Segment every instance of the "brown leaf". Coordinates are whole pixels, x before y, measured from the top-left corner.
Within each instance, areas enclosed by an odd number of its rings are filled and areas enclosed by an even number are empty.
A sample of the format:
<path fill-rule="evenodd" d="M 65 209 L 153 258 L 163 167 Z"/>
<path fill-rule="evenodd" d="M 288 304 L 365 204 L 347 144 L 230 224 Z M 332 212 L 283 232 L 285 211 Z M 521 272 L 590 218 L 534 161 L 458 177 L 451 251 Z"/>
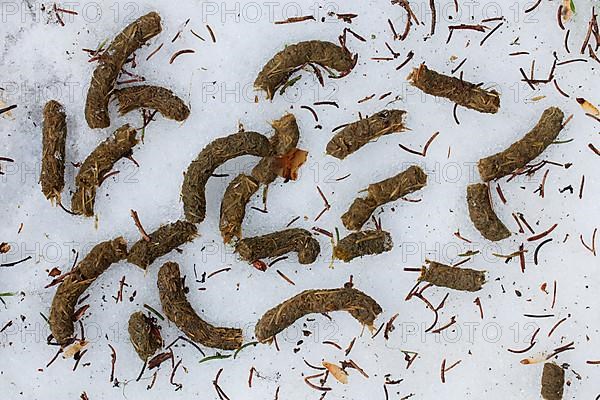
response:
<path fill-rule="evenodd" d="M 348 382 L 348 375 L 342 368 L 335 364 L 324 361 L 323 360 L 322 364 L 337 381 L 343 384 L 347 384 Z"/>
<path fill-rule="evenodd" d="M 276 162 L 274 163 L 275 173 L 280 176 L 287 180 L 296 180 L 298 177 L 298 171 L 300 167 L 304 164 L 307 158 L 308 153 L 309 152 L 295 148 L 282 156 L 275 158 Z"/>

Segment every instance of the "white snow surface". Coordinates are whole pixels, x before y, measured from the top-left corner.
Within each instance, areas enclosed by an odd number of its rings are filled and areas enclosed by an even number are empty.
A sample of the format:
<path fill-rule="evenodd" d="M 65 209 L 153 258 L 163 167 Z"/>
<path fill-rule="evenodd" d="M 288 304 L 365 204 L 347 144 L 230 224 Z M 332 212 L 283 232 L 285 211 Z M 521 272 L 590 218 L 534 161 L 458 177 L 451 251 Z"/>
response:
<path fill-rule="evenodd" d="M 597 167 L 599 160 L 587 143 L 598 143 L 599 125 L 574 101 L 578 96 L 600 104 L 598 63 L 580 52 L 594 1 L 575 0 L 576 12 L 568 23 L 570 55 L 556 17 L 559 0 L 543 1 L 533 12 L 525 13 L 531 2 L 462 1 L 457 14 L 453 1 L 436 1 L 437 29 L 431 38 L 429 1 L 409 1 L 422 25 L 413 25 L 406 41 L 394 40 L 387 19 L 402 33 L 407 12 L 386 0 L 343 2 L 126 1 L 64 2 L 57 6 L 78 12 L 78 16 L 61 12 L 64 27 L 57 21 L 50 2 L 2 0 L 1 4 L 0 94 L 3 104 L 19 106 L 0 118 L 0 156 L 14 159 L 0 164 L 0 241 L 9 243 L 12 250 L 0 256 L 3 263 L 32 257 L 19 265 L 0 269 L 0 292 L 13 292 L 0 307 L 0 332 L 0 391 L 9 399 L 77 399 L 85 391 L 90 399 L 218 399 L 212 380 L 222 368 L 219 384 L 230 399 L 272 399 L 288 399 L 319 398 L 320 392 L 308 386 L 303 378 L 322 372 L 307 366 L 353 359 L 369 377 L 350 368 L 348 385 L 329 378 L 327 399 L 384 399 L 385 379 L 402 381 L 387 387 L 390 399 L 539 399 L 542 364 L 521 365 L 522 358 L 542 359 L 556 348 L 573 341 L 575 349 L 561 354 L 554 361 L 566 367 L 565 399 L 594 399 L 599 393 L 600 366 L 585 362 L 600 359 L 600 276 L 598 259 L 581 244 L 580 235 L 588 246 L 599 220 Z M 49 329 L 41 314 L 47 316 L 56 287 L 46 288 L 52 267 L 68 272 L 78 251 L 80 260 L 95 243 L 123 235 L 130 244 L 141 238 L 129 214 L 135 209 L 147 231 L 183 217 L 180 189 L 186 167 L 209 142 L 243 128 L 272 135 L 270 122 L 287 112 L 295 113 L 301 130 L 300 147 L 310 153 L 297 181 L 285 183 L 280 179 L 269 188 L 267 215 L 248 208 L 243 228 L 246 237 L 280 230 L 297 215 L 296 227 L 319 227 L 346 236 L 340 217 L 360 190 L 417 163 L 429 176 L 427 187 L 407 197 L 420 202 L 398 201 L 376 212 L 396 244 L 390 253 L 331 264 L 331 240 L 317 234 L 323 252 L 313 265 L 299 265 L 295 254 L 262 273 L 237 258 L 230 246 L 223 246 L 218 229 L 220 200 L 227 183 L 238 173 L 250 171 L 257 158 L 241 157 L 217 169 L 228 177 L 212 178 L 206 188 L 208 213 L 196 240 L 157 260 L 146 273 L 125 261 L 114 265 L 91 286 L 83 323 L 90 345 L 73 373 L 74 360 L 60 357 L 47 368 L 58 347 L 46 345 Z M 127 69 L 146 78 L 146 83 L 169 87 L 191 106 L 191 117 L 181 124 L 157 116 L 133 154 L 140 167 L 125 159 L 114 165 L 120 173 L 107 180 L 98 191 L 95 220 L 69 215 L 43 198 L 38 181 L 41 151 L 41 111 L 46 101 L 56 99 L 65 105 L 68 121 L 66 188 L 62 198 L 68 206 L 77 168 L 93 148 L 124 123 L 142 126 L 140 112 L 119 117 L 111 102 L 111 128 L 89 130 L 83 115 L 86 92 L 95 65 L 83 49 L 93 49 L 138 17 L 154 9 L 162 16 L 163 32 L 137 52 L 137 67 Z M 127 338 L 127 317 L 147 304 L 161 311 L 156 281 L 158 268 L 168 259 L 179 263 L 190 290 L 188 298 L 200 315 L 215 325 L 242 327 L 247 342 L 253 341 L 254 324 L 266 310 L 305 289 L 341 287 L 352 275 L 355 287 L 374 297 L 384 310 L 376 322 L 376 328 L 398 314 L 387 341 L 382 331 L 375 337 L 344 312 L 304 317 L 278 336 L 280 352 L 272 345 L 248 346 L 237 357 L 200 363 L 203 355 L 184 341 L 173 347 L 175 362 L 183 360 L 172 380 L 183 385 L 179 392 L 170 382 L 172 367 L 170 360 L 158 367 L 155 385 L 148 391 L 155 370 L 145 372 L 139 383 L 135 380 L 143 365 Z M 569 168 L 548 164 L 533 176 L 499 181 L 507 201 L 504 205 L 492 184 L 495 211 L 514 234 L 498 244 L 484 240 L 469 221 L 465 199 L 466 185 L 480 180 L 475 162 L 508 146 L 532 128 L 545 108 L 556 105 L 573 117 L 558 138 L 569 142 L 550 146 L 539 159 L 572 164 Z M 271 102 L 251 87 L 256 75 L 270 57 L 285 46 L 303 40 L 336 40 L 345 27 L 364 37 L 364 43 L 348 33 L 348 47 L 360 56 L 356 67 L 345 79 L 326 79 L 324 88 L 310 72 L 303 72 L 301 80 Z M 481 252 L 460 266 L 488 270 L 488 282 L 479 293 L 466 293 L 431 287 L 424 293 L 435 306 L 448 294 L 437 328 L 456 318 L 456 324 L 438 334 L 425 332 L 434 315 L 419 299 L 404 300 L 419 275 L 403 269 L 420 267 L 426 258 L 452 264 L 465 259 L 458 255 L 471 250 Z M 493 116 L 458 107 L 456 125 L 451 102 L 424 94 L 409 85 L 405 77 L 421 63 L 448 75 L 465 57 L 464 78 L 501 92 L 501 110 Z M 389 107 L 407 110 L 408 131 L 383 137 L 340 162 L 324 153 L 334 127 Z M 555 51 L 560 61 L 583 57 L 588 61 L 557 66 L 556 81 L 570 97 L 561 96 L 552 83 L 538 85 L 534 91 L 522 79 L 519 67 L 528 73 L 535 59 L 535 78 L 546 79 Z M 503 25 L 481 46 L 485 33 L 458 29 L 447 44 L 448 25 L 472 24 L 503 15 Z M 531 232 L 520 233 L 511 213 L 522 213 L 537 234 L 557 224 L 534 264 L 534 251 L 541 241 L 526 241 Z M 492 254 L 512 254 L 524 243 L 526 267 L 521 273 L 518 256 L 508 262 Z M 440 132 L 423 158 L 400 149 L 399 143 L 419 151 L 434 132 Z M 166 344 L 182 333 L 171 323 L 159 321 Z M 317 20 L 278 25 L 273 22 L 301 15 L 314 15 Z M 323 205 L 316 186 L 320 186 L 332 208 L 314 222 Z M 358 14 L 350 24 L 329 15 L 329 11 Z M 111 344 L 116 349 L 115 377 L 119 384 L 110 383 Z M 194 275 L 194 266 L 198 275 L 231 267 L 199 284 Z M 125 276 L 124 302 L 114 302 L 121 277 Z M 400 55 L 393 61 L 375 61 L 372 57 L 390 57 L 386 42 Z M 508 351 L 526 349 L 535 330 L 539 328 L 533 349 L 517 355 Z M 462 360 L 440 380 L 440 365 L 445 358 L 448 366 Z M 408 370 L 402 350 L 419 353 Z M 172 53 L 190 48 L 196 53 L 182 55 L 169 65 Z M 546 169 L 545 197 L 536 193 Z M 356 338 L 349 356 L 326 341 L 345 348 Z M 411 50 L 415 55 L 400 71 L 396 70 Z M 314 106 L 313 102 L 329 100 L 340 106 Z M 567 318 L 549 338 L 549 330 L 562 318 Z M 578 198 L 582 174 L 586 176 L 582 199 Z M 316 120 L 302 105 L 313 107 L 320 120 Z M 256 369 L 251 387 L 247 384 L 251 366 Z M 530 318 L 524 314 L 550 314 L 549 318 Z M 146 62 L 146 57 L 162 43 L 162 49 Z M 262 199 L 259 193 L 251 204 L 261 208 Z M 213 29 L 217 43 L 212 43 L 206 24 Z M 556 304 L 552 307 L 554 281 L 556 285 Z M 296 283 L 285 282 L 276 269 Z M 484 319 L 474 301 L 480 299 Z M 454 235 L 458 230 L 471 244 Z M 500 20 L 485 23 L 494 28 Z"/>

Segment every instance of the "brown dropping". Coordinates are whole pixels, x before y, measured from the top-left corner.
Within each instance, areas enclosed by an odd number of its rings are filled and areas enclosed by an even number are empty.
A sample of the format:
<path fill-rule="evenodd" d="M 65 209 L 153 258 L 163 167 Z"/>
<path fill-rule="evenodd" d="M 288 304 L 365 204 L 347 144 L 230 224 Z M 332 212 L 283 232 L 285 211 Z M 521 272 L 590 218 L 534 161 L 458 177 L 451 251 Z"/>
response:
<path fill-rule="evenodd" d="M 487 239 L 493 241 L 498 241 L 508 238 L 511 234 L 510 232 L 497 216 L 493 209 L 487 184 L 479 183 L 467 186 L 467 200 L 470 218 L 477 230 Z"/>
<path fill-rule="evenodd" d="M 252 177 L 244 174 L 240 174 L 233 180 L 230 183 L 226 189 L 222 200 L 220 214 L 220 222 L 219 226 L 224 243 L 229 243 L 234 237 L 240 239 L 242 236 L 242 224 L 245 216 L 246 206 L 250 199 L 257 191 L 259 187 L 259 183 Z"/>
<path fill-rule="evenodd" d="M 391 109 L 393 110 L 383 110 L 367 118 L 361 119 L 346 126 L 329 141 L 326 147 L 326 153 L 341 160 L 355 152 L 368 143 L 377 140 L 379 137 L 406 130 L 404 123 L 406 112 L 402 110 Z"/>
<path fill-rule="evenodd" d="M 129 319 L 128 326 L 128 331 L 132 345 L 141 359 L 145 361 L 155 354 L 157 350 L 161 348 L 163 343 L 157 327 L 151 318 L 139 311 L 132 314 Z"/>
<path fill-rule="evenodd" d="M 347 75 L 354 67 L 357 61 L 357 56 L 353 56 L 348 49 L 326 41 L 311 40 L 289 45 L 272 57 L 265 65 L 257 77 L 254 83 L 255 88 L 266 92 L 268 100 L 272 100 L 277 90 L 286 84 L 293 74 L 308 64 L 313 64 L 338 71 L 343 76 Z"/>
<path fill-rule="evenodd" d="M 295 115 L 287 113 L 281 118 L 272 122 L 271 124 L 275 132 L 269 140 L 273 148 L 273 155 L 271 156 L 262 158 L 252 171 L 252 176 L 261 184 L 268 185 L 272 183 L 277 177 L 278 162 L 277 157 L 282 157 L 295 149 L 298 143 L 300 134 Z"/>
<path fill-rule="evenodd" d="M 242 239 L 236 244 L 236 251 L 241 258 L 251 263 L 258 259 L 279 257 L 290 252 L 298 252 L 298 260 L 300 264 L 310 264 L 315 261 L 320 252 L 320 246 L 318 241 L 313 237 L 309 231 L 299 228 L 291 228 L 284 230 L 271 233 L 266 235 Z"/>
<path fill-rule="evenodd" d="M 368 186 L 368 193 L 366 198 L 356 198 L 346 213 L 342 214 L 342 221 L 345 227 L 350 230 L 359 230 L 370 217 L 374 210 L 381 205 L 394 201 L 424 187 L 427 181 L 427 176 L 423 170 L 417 166 L 412 166 L 404 171 L 392 177 Z"/>
<path fill-rule="evenodd" d="M 554 363 L 549 362 L 544 364 L 541 382 L 541 395 L 544 400 L 562 400 L 564 388 L 565 380 L 564 376 L 565 372 L 563 368 Z"/>
<path fill-rule="evenodd" d="M 557 137 L 563 126 L 564 113 L 558 107 L 550 107 L 545 110 L 535 127 L 522 138 L 503 151 L 494 155 L 479 160 L 478 167 L 482 180 L 486 182 L 506 176 L 519 169 L 524 167 L 531 161 L 540 155 Z"/>
<path fill-rule="evenodd" d="M 119 103 L 119 113 L 123 115 L 131 111 L 141 108 L 145 108 L 154 109 L 161 113 L 165 118 L 181 122 L 188 118 L 190 111 L 187 105 L 169 89 L 161 87 L 146 85 L 139 85 L 116 90 L 113 92 Z"/>
<path fill-rule="evenodd" d="M 194 224 L 184 221 L 176 221 L 176 222 L 163 225 L 149 235 L 151 241 L 147 241 L 142 238 L 132 246 L 127 258 L 128 262 L 132 263 L 145 270 L 150 265 L 158 258 L 169 253 L 178 247 L 193 240 L 197 235 L 197 229 Z"/>
<path fill-rule="evenodd" d="M 42 151 L 42 159 L 40 181 L 43 194 L 53 203 L 61 201 L 61 193 L 64 187 L 65 157 L 65 147 L 67 132 L 66 116 L 63 106 L 54 99 L 46 103 L 43 112 L 43 128 Z"/>
<path fill-rule="evenodd" d="M 426 93 L 438 97 L 444 97 L 457 104 L 483 113 L 497 113 L 500 106 L 500 98 L 498 93 L 494 90 L 485 90 L 480 87 L 480 84 L 471 83 L 455 77 L 444 75 L 432 70 L 428 69 L 425 64 L 422 64 L 413 70 L 408 78 L 414 86 Z"/>
<path fill-rule="evenodd" d="M 276 306 L 265 313 L 258 322 L 255 328 L 255 336 L 259 342 L 270 342 L 274 336 L 293 324 L 297 320 L 309 314 L 316 313 L 326 313 L 334 311 L 345 311 L 349 313 L 360 323 L 368 327 L 372 327 L 376 318 L 382 311 L 381 307 L 373 298 L 356 289 L 347 287 L 338 289 L 326 289 L 306 290 Z"/>
<path fill-rule="evenodd" d="M 388 232 L 381 230 L 369 230 L 365 231 L 355 232 L 341 239 L 334 248 L 334 257 L 343 261 L 348 262 L 355 258 L 370 255 L 380 254 L 389 251 L 393 248 L 393 244 L 391 236 Z"/>
<path fill-rule="evenodd" d="M 158 286 L 161 304 L 165 315 L 171 321 L 185 334 L 193 341 L 208 347 L 226 350 L 233 350 L 241 347 L 243 339 L 241 329 L 216 327 L 206 322 L 197 314 L 188 301 L 186 297 L 182 281 L 178 264 L 171 262 L 167 262 L 160 269 L 158 275 Z"/>
<path fill-rule="evenodd" d="M 53 336 L 59 344 L 63 345 L 69 342 L 74 332 L 74 321 L 75 307 L 79 298 L 90 285 L 104 272 L 113 264 L 123 260 L 127 255 L 127 244 L 121 236 L 113 240 L 100 243 L 93 247 L 92 249 L 64 279 L 58 287 L 53 299 L 49 317 L 49 324 Z"/>
<path fill-rule="evenodd" d="M 181 194 L 183 202 L 185 217 L 190 222 L 199 223 L 205 219 L 206 209 L 205 185 L 217 167 L 229 160 L 244 155 L 252 155 L 262 157 L 272 155 L 272 147 L 267 137 L 255 132 L 239 132 L 228 136 L 216 139 L 205 147 L 188 167 L 184 177 Z"/>
<path fill-rule="evenodd" d="M 434 261 L 426 260 L 426 265 L 422 267 L 421 275 L 418 281 L 425 281 L 437 286 L 444 287 L 457 290 L 474 292 L 480 290 L 485 282 L 485 271 L 454 267 L 442 264 Z"/>
<path fill-rule="evenodd" d="M 94 207 L 97 189 L 102 183 L 105 175 L 109 173 L 115 163 L 132 152 L 132 148 L 139 142 L 136 136 L 137 131 L 127 124 L 120 128 L 110 137 L 97 146 L 85 160 L 81 166 L 75 181 L 76 186 L 76 190 L 72 197 L 71 204 L 72 212 L 90 217 L 94 215 Z"/>
<path fill-rule="evenodd" d="M 121 32 L 116 37 L 108 47 L 99 57 L 99 63 L 93 74 L 87 96 L 85 108 L 85 118 L 90 128 L 107 128 L 110 124 L 108 105 L 110 94 L 114 87 L 117 78 L 124 64 L 133 52 L 162 31 L 160 15 L 155 12 L 151 12 L 134 21 Z"/>

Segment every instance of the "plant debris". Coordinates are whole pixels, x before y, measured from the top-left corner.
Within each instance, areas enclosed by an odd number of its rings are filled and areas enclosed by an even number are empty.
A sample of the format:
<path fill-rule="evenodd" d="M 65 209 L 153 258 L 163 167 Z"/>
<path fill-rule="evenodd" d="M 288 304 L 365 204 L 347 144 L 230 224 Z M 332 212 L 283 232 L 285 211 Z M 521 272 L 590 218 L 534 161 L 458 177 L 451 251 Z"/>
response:
<path fill-rule="evenodd" d="M 508 238 L 511 234 L 510 232 L 497 216 L 493 209 L 488 186 L 482 183 L 469 185 L 467 188 L 467 200 L 470 218 L 477 230 L 487 239 L 493 241 L 498 241 Z"/>
<path fill-rule="evenodd" d="M 325 313 L 335 311 L 347 311 L 360 323 L 372 329 L 375 319 L 383 311 L 376 301 L 364 293 L 351 287 L 346 287 L 338 289 L 326 289 L 306 290 L 276 306 L 265 313 L 256 324 L 255 335 L 259 342 L 271 342 L 277 334 L 293 324 L 298 319 L 313 313 Z"/>
<path fill-rule="evenodd" d="M 366 198 L 356 198 L 346 213 L 342 214 L 342 221 L 345 227 L 350 230 L 359 230 L 370 217 L 376 208 L 384 204 L 397 200 L 406 195 L 422 188 L 426 185 L 427 176 L 421 168 L 417 166 L 412 166 L 404 171 L 392 177 L 368 186 L 368 193 Z"/>
<path fill-rule="evenodd" d="M 328 142 L 326 148 L 327 154 L 339 159 L 343 159 L 349 155 L 355 152 L 368 143 L 377 139 L 382 136 L 406 130 L 404 122 L 406 111 L 400 110 L 393 109 L 380 111 L 367 118 L 361 119 L 347 125 Z"/>
<path fill-rule="evenodd" d="M 272 258 L 281 256 L 292 251 L 298 253 L 298 260 L 300 264 L 310 264 L 315 261 L 320 252 L 320 246 L 318 241 L 307 230 L 298 228 L 291 228 L 280 231 L 271 233 L 266 235 L 241 239 L 236 246 L 236 251 L 241 258 L 251 263 L 262 258 Z"/>
<path fill-rule="evenodd" d="M 110 93 L 113 89 L 119 74 L 123 66 L 132 53 L 162 31 L 160 15 L 155 12 L 151 12 L 134 21 L 121 32 L 116 37 L 104 52 L 98 56 L 99 64 L 93 74 L 87 96 L 85 108 L 85 118 L 90 128 L 107 128 L 110 124 L 110 119 L 108 111 L 108 104 Z"/>
<path fill-rule="evenodd" d="M 425 281 L 437 286 L 463 291 L 467 291 L 474 292 L 480 290 L 485 282 L 485 271 L 448 266 L 434 261 L 426 260 L 426 264 L 422 268 L 421 275 L 418 281 Z"/>
<path fill-rule="evenodd" d="M 115 133 L 104 141 L 93 150 L 83 163 L 75 180 L 76 186 L 76 190 L 72 197 L 71 206 L 73 213 L 83 215 L 89 217 L 94 215 L 94 207 L 96 196 L 96 190 L 102 183 L 116 162 L 120 159 L 130 154 L 133 148 L 138 142 L 136 135 L 137 131 L 126 124 L 115 131 Z"/>
<path fill-rule="evenodd" d="M 494 155 L 479 160 L 478 167 L 482 180 L 486 182 L 500 178 L 510 174 L 524 167 L 531 161 L 540 155 L 548 146 L 554 142 L 563 126 L 563 122 L 564 114 L 558 107 L 550 107 L 545 110 L 535 127 L 521 139 L 510 146 L 505 150 Z"/>
<path fill-rule="evenodd" d="M 61 203 L 61 193 L 64 187 L 65 181 L 64 177 L 65 169 L 65 147 L 67 132 L 66 116 L 63 106 L 54 99 L 46 103 L 43 112 L 43 128 L 42 151 L 42 158 L 40 179 L 43 195 L 53 203 Z"/>
<path fill-rule="evenodd" d="M 311 41 L 306 41 L 286 46 L 283 50 L 274 55 L 265 65 L 257 77 L 254 83 L 254 88 L 266 91 L 268 100 L 272 100 L 275 94 L 279 88 L 285 85 L 293 74 L 307 65 L 317 65 L 327 69 L 328 68 L 334 69 L 340 73 L 340 77 L 346 75 L 353 69 L 356 64 L 358 56 L 353 56 L 345 46 L 339 46 L 333 43 L 324 41 L 313 40 Z"/>
<path fill-rule="evenodd" d="M 494 90 L 487 90 L 480 88 L 481 85 L 468 82 L 458 78 L 441 74 L 435 71 L 428 69 L 425 64 L 422 64 L 413 70 L 408 78 L 414 86 L 426 93 L 438 97 L 443 97 L 447 98 L 456 104 L 468 108 L 484 113 L 497 113 L 500 106 L 500 98 L 498 93 Z"/>
<path fill-rule="evenodd" d="M 157 281 L 161 303 L 165 316 L 177 326 L 185 334 L 193 341 L 208 347 L 229 350 L 234 350 L 241 347 L 243 339 L 241 329 L 216 327 L 206 322 L 196 313 L 187 299 L 180 273 L 178 264 L 171 262 L 167 262 L 160 268 Z"/>
<path fill-rule="evenodd" d="M 186 120 L 190 114 L 190 110 L 186 104 L 170 90 L 162 87 L 146 85 L 139 85 L 115 90 L 114 94 L 118 100 L 119 104 L 118 110 L 121 115 L 124 115 L 131 111 L 141 108 L 147 108 L 156 110 L 166 118 L 180 122 Z"/>
<path fill-rule="evenodd" d="M 74 330 L 74 322 L 75 308 L 79 298 L 88 287 L 104 272 L 113 264 L 123 260 L 127 254 L 127 244 L 121 236 L 113 240 L 100 243 L 93 247 L 86 257 L 67 275 L 57 289 L 53 299 L 49 317 L 49 323 L 52 334 L 55 339 L 59 344 L 64 345 L 70 343 Z"/>
<path fill-rule="evenodd" d="M 163 343 L 160 333 L 159 328 L 150 316 L 149 318 L 139 311 L 132 314 L 129 319 L 128 326 L 128 330 L 131 342 L 138 355 L 143 361 L 147 361 L 151 357 L 162 347 Z"/>
<path fill-rule="evenodd" d="M 192 223 L 184 221 L 176 221 L 176 222 L 163 225 L 149 235 L 150 242 L 142 238 L 132 246 L 127 257 L 127 261 L 145 270 L 158 258 L 169 253 L 178 247 L 193 240 L 197 235 L 197 227 Z"/>
<path fill-rule="evenodd" d="M 565 381 L 564 377 L 565 373 L 564 369 L 556 364 L 550 362 L 544 364 L 541 382 L 541 395 L 544 400 L 562 400 Z"/>
<path fill-rule="evenodd" d="M 255 132 L 239 132 L 234 134 L 214 140 L 202 150 L 194 161 L 190 164 L 184 177 L 181 194 L 184 206 L 185 217 L 189 222 L 200 223 L 205 219 L 206 210 L 205 185 L 217 167 L 229 160 L 244 155 L 251 155 L 263 157 L 272 155 L 272 147 L 267 137 Z"/>
<path fill-rule="evenodd" d="M 380 254 L 389 251 L 393 248 L 393 244 L 391 236 L 388 232 L 381 230 L 368 230 L 366 231 L 354 232 L 338 241 L 333 250 L 334 257 L 343 261 L 348 262 L 355 258 L 370 255 Z"/>

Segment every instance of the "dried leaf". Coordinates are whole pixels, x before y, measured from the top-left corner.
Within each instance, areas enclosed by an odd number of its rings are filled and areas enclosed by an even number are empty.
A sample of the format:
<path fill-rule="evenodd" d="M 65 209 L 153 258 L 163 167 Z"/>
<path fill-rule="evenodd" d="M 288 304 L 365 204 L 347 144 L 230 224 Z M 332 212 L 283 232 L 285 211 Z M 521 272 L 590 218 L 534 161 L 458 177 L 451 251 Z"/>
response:
<path fill-rule="evenodd" d="M 337 381 L 343 384 L 347 384 L 348 382 L 348 374 L 340 367 L 338 365 L 323 361 L 322 364 Z"/>
<path fill-rule="evenodd" d="M 298 171 L 300 167 L 304 164 L 309 152 L 295 148 L 290 151 L 284 155 L 280 157 L 276 157 L 276 161 L 274 166 L 276 174 L 288 180 L 290 179 L 295 181 L 298 177 Z"/>

